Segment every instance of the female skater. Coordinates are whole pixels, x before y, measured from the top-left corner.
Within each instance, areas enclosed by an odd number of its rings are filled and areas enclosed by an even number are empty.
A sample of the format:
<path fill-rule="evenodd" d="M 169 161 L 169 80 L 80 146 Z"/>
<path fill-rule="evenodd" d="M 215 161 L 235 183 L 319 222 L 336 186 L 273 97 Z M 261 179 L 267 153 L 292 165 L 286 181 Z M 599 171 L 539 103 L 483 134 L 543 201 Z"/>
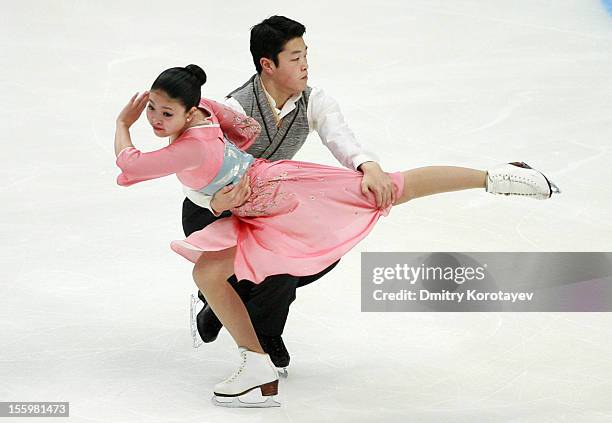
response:
<path fill-rule="evenodd" d="M 215 313 L 239 346 L 242 362 L 234 374 L 214 387 L 216 405 L 268 407 L 280 405 L 273 399 L 278 390 L 278 376 L 275 367 L 260 345 L 244 305 L 226 280 L 232 275 L 258 283 L 270 275 L 286 273 L 298 276 L 315 274 L 335 262 L 369 233 L 381 215 L 388 215 L 390 208 L 377 210 L 374 196 L 362 194 L 360 183 L 362 174 L 352 170 L 290 160 L 269 162 L 244 152 L 260 132 L 256 121 L 199 96 L 206 77 L 204 71 L 194 64 L 183 68 L 171 68 L 161 73 L 148 92 L 133 96 L 117 118 L 115 141 L 116 164 L 123 171 L 116 180 L 119 185 L 128 186 L 138 182 L 175 174 L 184 186 L 208 195 L 243 180 L 239 186 L 251 191 L 245 204 L 232 209 L 232 218 L 219 220 L 181 241 L 171 242 L 172 249 L 194 263 L 193 278 Z M 496 166 L 486 171 L 457 167 L 424 167 L 391 174 L 396 190 L 396 205 L 421 197 L 444 192 L 480 188 L 494 194 L 517 195 L 545 200 L 558 190 L 544 175 L 521 162 Z M 141 153 L 131 142 L 129 128 L 140 116 L 146 106 L 147 118 L 157 136 L 169 138 L 169 146 L 150 153 Z M 239 398 L 258 387 L 265 401 L 245 404 Z M 238 147 L 224 138 L 224 133 L 236 143 Z"/>

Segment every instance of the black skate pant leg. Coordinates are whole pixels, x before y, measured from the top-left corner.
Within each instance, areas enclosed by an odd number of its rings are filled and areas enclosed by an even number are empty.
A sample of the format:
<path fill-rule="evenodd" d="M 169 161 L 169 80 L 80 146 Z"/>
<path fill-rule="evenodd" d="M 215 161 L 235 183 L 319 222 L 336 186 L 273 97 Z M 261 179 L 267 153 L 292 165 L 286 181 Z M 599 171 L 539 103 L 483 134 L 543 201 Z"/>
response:
<path fill-rule="evenodd" d="M 319 279 L 330 271 L 338 264 L 339 260 L 315 275 L 296 277 L 288 274 L 274 275 L 267 278 L 260 284 L 256 284 L 242 279 L 234 288 L 239 294 L 245 303 L 255 330 L 258 335 L 273 336 L 278 336 L 282 335 L 288 316 L 290 305 L 296 298 L 296 289 Z"/>
<path fill-rule="evenodd" d="M 299 280 L 297 287 L 301 287 L 311 283 L 319 279 L 326 274 L 336 267 L 340 260 L 339 260 L 334 263 L 325 269 L 318 273 L 314 275 L 300 277 Z"/>
<path fill-rule="evenodd" d="M 200 230 L 219 219 L 225 218 L 231 216 L 231 212 L 227 211 L 216 217 L 209 209 L 198 206 L 187 198 L 185 198 L 182 208 L 182 225 L 185 236 L 188 236 L 195 232 Z"/>
<path fill-rule="evenodd" d="M 254 284 L 247 281 L 240 281 L 241 285 L 244 282 L 251 285 L 250 298 L 246 304 L 247 309 L 252 321 L 255 330 L 258 335 L 273 336 L 278 336 L 282 335 L 287 319 L 290 305 L 296 299 L 296 290 L 299 278 L 285 274 L 280 275 L 274 275 L 267 278 L 259 284 Z"/>
<path fill-rule="evenodd" d="M 259 285 L 248 282 L 252 287 L 249 300 L 246 305 L 254 327 L 258 335 L 273 336 L 281 336 L 283 332 L 288 316 L 290 305 L 296 298 L 296 289 L 313 282 L 319 279 L 330 271 L 338 264 L 339 260 L 315 275 L 300 277 L 284 274 L 271 276 L 267 278 Z M 240 281 L 241 284 L 248 281 Z"/>

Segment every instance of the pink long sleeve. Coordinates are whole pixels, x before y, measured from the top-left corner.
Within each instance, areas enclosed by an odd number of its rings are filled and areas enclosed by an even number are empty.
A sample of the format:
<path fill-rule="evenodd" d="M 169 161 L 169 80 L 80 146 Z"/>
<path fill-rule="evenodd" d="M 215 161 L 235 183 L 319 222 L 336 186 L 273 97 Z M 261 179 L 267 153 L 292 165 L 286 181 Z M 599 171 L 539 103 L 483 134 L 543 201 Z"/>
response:
<path fill-rule="evenodd" d="M 156 151 L 144 153 L 133 147 L 129 147 L 122 150 L 117 157 L 116 164 L 123 171 L 117 178 L 117 183 L 122 186 L 129 186 L 136 183 L 173 174 L 183 171 L 197 168 L 202 165 L 206 155 L 204 143 L 198 142 L 195 140 L 187 138 L 188 139 L 178 140 L 166 147 Z"/>
<path fill-rule="evenodd" d="M 217 118 L 221 129 L 226 137 L 239 148 L 244 151 L 250 147 L 260 133 L 261 129 L 259 124 L 255 119 L 239 113 L 220 103 L 207 99 L 202 99 L 201 103 L 204 103 Z"/>

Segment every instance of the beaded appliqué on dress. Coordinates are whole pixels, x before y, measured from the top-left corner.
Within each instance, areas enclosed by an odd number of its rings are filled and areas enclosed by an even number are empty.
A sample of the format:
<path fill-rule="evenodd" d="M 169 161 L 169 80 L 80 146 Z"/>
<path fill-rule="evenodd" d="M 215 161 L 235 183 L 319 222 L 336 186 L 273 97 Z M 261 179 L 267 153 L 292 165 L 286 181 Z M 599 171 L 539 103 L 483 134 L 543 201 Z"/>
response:
<path fill-rule="evenodd" d="M 295 209 L 299 203 L 294 194 L 283 191 L 282 182 L 289 179 L 287 170 L 273 177 L 257 176 L 251 183 L 251 195 L 243 205 L 237 208 L 231 210 L 233 214 L 242 217 L 250 217 L 275 215 L 288 213 Z"/>
<path fill-rule="evenodd" d="M 257 121 L 249 117 L 245 118 L 238 115 L 235 115 L 233 119 L 233 125 L 240 134 L 250 139 L 256 138 L 259 134 L 261 129 Z"/>
<path fill-rule="evenodd" d="M 217 117 L 219 121 L 231 121 L 233 127 L 238 134 L 248 139 L 255 139 L 259 134 L 261 130 L 259 123 L 254 118 L 236 113 L 225 105 L 222 110 L 217 112 Z"/>

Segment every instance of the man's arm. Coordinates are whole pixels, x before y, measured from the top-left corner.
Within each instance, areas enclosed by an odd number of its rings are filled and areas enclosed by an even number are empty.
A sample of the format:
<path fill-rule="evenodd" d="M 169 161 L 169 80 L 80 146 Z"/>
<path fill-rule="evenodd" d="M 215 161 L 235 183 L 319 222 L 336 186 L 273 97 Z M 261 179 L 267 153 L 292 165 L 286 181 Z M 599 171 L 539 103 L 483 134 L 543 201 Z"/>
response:
<path fill-rule="evenodd" d="M 359 143 L 354 134 L 346 122 L 337 101 L 320 89 L 313 88 L 309 98 L 307 112 L 309 125 L 311 129 L 316 131 L 319 135 L 323 144 L 327 147 L 335 158 L 344 166 L 350 169 L 357 170 L 362 163 L 372 161 L 376 162 L 378 159 L 372 152 L 366 151 L 364 147 Z"/>
<path fill-rule="evenodd" d="M 247 200 L 251 193 L 250 186 L 250 179 L 246 173 L 237 185 L 228 185 L 220 190 L 213 196 L 209 196 L 202 193 L 183 186 L 184 193 L 188 199 L 198 206 L 209 209 L 215 216 L 219 216 L 225 211 L 241 205 Z"/>
<path fill-rule="evenodd" d="M 395 191 L 392 180 L 380 167 L 374 154 L 365 150 L 363 146 L 358 142 L 353 132 L 347 124 L 336 100 L 325 94 L 323 90 L 313 88 L 310 95 L 308 105 L 308 120 L 310 128 L 317 131 L 323 143 L 340 163 L 348 168 L 361 171 L 364 175 L 361 186 L 364 196 L 370 191 L 375 195 L 377 206 L 384 209 L 395 201 Z"/>

